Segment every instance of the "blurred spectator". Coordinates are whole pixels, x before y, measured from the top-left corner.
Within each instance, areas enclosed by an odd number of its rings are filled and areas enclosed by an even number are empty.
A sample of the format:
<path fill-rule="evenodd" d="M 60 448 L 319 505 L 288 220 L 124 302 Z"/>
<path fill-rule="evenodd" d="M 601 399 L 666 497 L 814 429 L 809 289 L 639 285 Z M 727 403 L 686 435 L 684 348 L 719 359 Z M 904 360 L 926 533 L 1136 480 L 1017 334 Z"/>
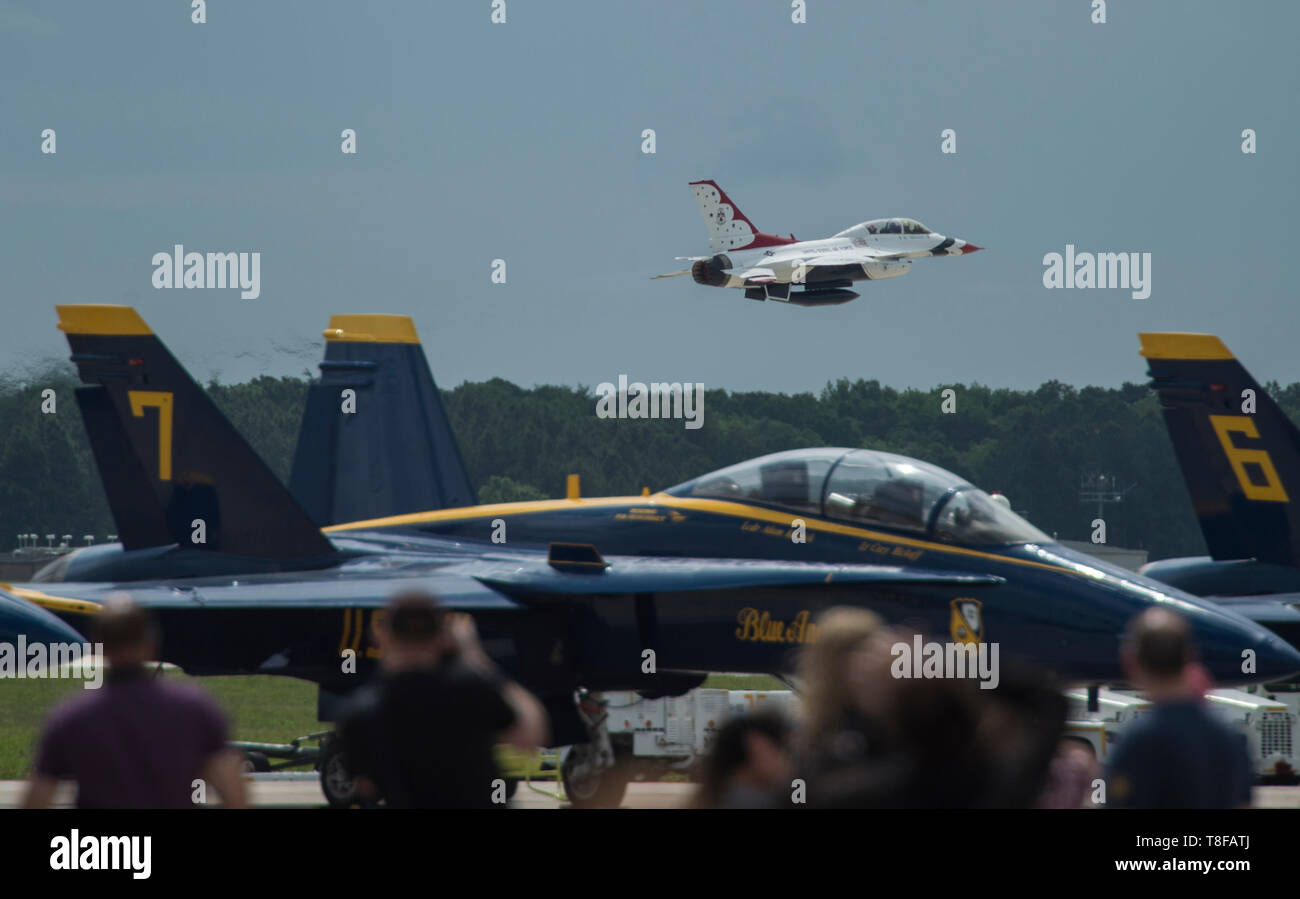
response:
<path fill-rule="evenodd" d="M 977 802 L 986 807 L 1032 808 L 1038 806 L 1050 782 L 1053 766 L 1065 734 L 1068 702 L 1058 682 L 1040 669 L 1023 663 L 1004 661 L 1000 664 L 1000 681 L 996 689 L 978 691 L 977 702 L 983 707 L 979 719 L 979 741 L 988 747 L 988 770 L 983 794 Z"/>
<path fill-rule="evenodd" d="M 876 615 L 859 609 L 832 609 L 818 619 L 818 641 L 805 647 L 800 663 L 806 728 L 800 748 L 799 773 L 807 779 L 809 806 L 917 808 L 1030 807 L 1037 804 L 1048 777 L 1051 761 L 1064 729 L 1066 699 L 1041 672 L 1004 664 L 997 689 L 982 690 L 978 679 L 965 677 L 896 678 L 890 673 L 895 642 L 911 643 L 911 637 L 884 628 Z"/>
<path fill-rule="evenodd" d="M 703 783 L 696 803 L 699 807 L 736 809 L 789 807 L 794 767 L 790 743 L 792 728 L 790 721 L 777 709 L 761 709 L 729 719 L 718 731 L 705 764 Z"/>
<path fill-rule="evenodd" d="M 1129 681 L 1154 703 L 1152 711 L 1132 725 L 1107 760 L 1106 802 L 1109 807 L 1163 808 L 1242 808 L 1250 804 L 1253 773 L 1245 738 L 1212 715 L 1201 698 L 1208 685 L 1204 669 L 1196 664 L 1190 628 L 1185 619 L 1169 609 L 1150 609 L 1131 622 L 1120 656 Z"/>
<path fill-rule="evenodd" d="M 1100 767 L 1091 748 L 1076 739 L 1063 739 L 1051 763 L 1047 784 L 1039 804 L 1041 808 L 1060 809 L 1078 809 L 1091 806 L 1091 796 L 1094 781 L 1100 774 Z"/>
<path fill-rule="evenodd" d="M 893 700 L 897 684 L 889 673 L 892 634 L 874 612 L 855 608 L 831 608 L 817 617 L 817 640 L 803 647 L 797 668 L 801 692 L 802 727 L 797 740 L 798 776 L 807 782 L 807 804 L 814 806 L 850 805 L 863 806 L 878 804 L 880 790 L 895 780 L 890 748 L 895 744 Z"/>
<path fill-rule="evenodd" d="M 891 636 L 878 616 L 868 610 L 849 608 L 832 608 L 817 618 L 817 639 L 803 648 L 798 667 L 803 725 L 801 736 L 801 753 L 809 763 L 817 767 L 835 767 L 839 760 L 858 760 L 869 752 L 879 737 L 887 707 L 892 680 L 889 673 Z"/>
<path fill-rule="evenodd" d="M 971 681 L 921 678 L 891 680 L 892 702 L 874 751 L 862 763 L 846 766 L 826 777 L 818 787 L 810 780 L 810 802 L 821 806 L 864 808 L 954 808 L 978 806 L 988 765 L 987 748 L 978 741 L 980 706 L 977 686 Z"/>
<path fill-rule="evenodd" d="M 126 597 L 111 599 L 96 617 L 92 638 L 101 645 L 109 669 L 102 689 L 85 691 L 59 705 L 46 721 L 24 805 L 29 808 L 49 807 L 60 779 L 76 781 L 78 808 L 188 808 L 194 805 L 197 779 L 214 789 L 227 807 L 244 807 L 246 802 L 240 752 L 227 746 L 227 721 L 216 703 L 193 685 L 164 681 L 145 665 L 158 657 L 160 636 L 150 614 Z"/>
<path fill-rule="evenodd" d="M 493 754 L 497 743 L 507 743 L 531 752 L 547 738 L 547 715 L 536 697 L 502 675 L 481 647 L 472 617 L 445 612 L 431 595 L 408 592 L 392 599 L 385 618 L 376 624 L 376 638 L 381 651 L 383 675 L 351 697 L 340 718 L 337 734 L 345 761 L 361 797 L 397 808 L 454 808 L 495 807 L 493 782 L 501 777 Z"/>

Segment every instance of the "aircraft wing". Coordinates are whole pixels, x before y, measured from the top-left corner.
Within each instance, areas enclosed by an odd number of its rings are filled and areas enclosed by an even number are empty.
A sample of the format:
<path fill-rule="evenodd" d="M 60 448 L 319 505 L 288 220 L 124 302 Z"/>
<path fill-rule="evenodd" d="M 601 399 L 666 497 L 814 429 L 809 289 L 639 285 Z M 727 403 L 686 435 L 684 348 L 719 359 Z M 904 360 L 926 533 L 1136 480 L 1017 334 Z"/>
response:
<path fill-rule="evenodd" d="M 447 608 L 462 611 L 502 611 L 522 609 L 518 603 L 474 578 L 453 572 L 433 571 L 419 575 L 406 573 L 392 576 L 348 577 L 330 573 L 298 572 L 290 574 L 260 575 L 228 579 L 205 578 L 170 581 L 148 581 L 129 583 L 68 583 L 10 586 L 12 595 L 52 611 L 92 613 L 112 596 L 126 593 L 137 602 L 149 608 L 241 609 L 332 608 L 383 608 L 394 594 L 412 589 L 434 593 Z"/>
<path fill-rule="evenodd" d="M 744 279 L 746 283 L 768 283 L 776 281 L 775 273 L 772 269 L 763 267 L 755 267 L 744 271 L 735 273 L 735 276 Z"/>
<path fill-rule="evenodd" d="M 784 587 L 862 584 L 958 585 L 972 587 L 1001 584 L 1005 579 L 992 575 L 929 570 L 896 566 L 856 564 L 827 564 L 767 561 L 615 557 L 603 570 L 592 573 L 571 573 L 538 566 L 488 567 L 471 566 L 469 570 L 481 581 L 509 595 L 527 597 L 540 593 L 560 598 L 571 595 L 684 592 Z"/>
<path fill-rule="evenodd" d="M 841 250 L 821 255 L 804 261 L 805 267 L 857 265 L 880 261 L 905 258 L 904 254 L 879 251 L 869 247 L 856 247 L 852 249 Z"/>
<path fill-rule="evenodd" d="M 125 593 L 147 608 L 237 609 L 382 608 L 395 593 L 413 590 L 434 593 L 447 608 L 466 612 L 516 611 L 540 595 L 559 602 L 567 597 L 600 594 L 702 592 L 769 587 L 810 587 L 852 584 L 960 585 L 971 588 L 1002 583 L 1003 579 L 993 575 L 939 571 L 894 566 L 711 559 L 677 559 L 622 557 L 588 563 L 580 570 L 548 562 L 544 553 L 488 555 L 450 564 L 408 567 L 388 573 L 369 571 L 359 574 L 330 570 L 245 576 L 123 583 L 75 583 L 5 585 L 11 595 L 51 611 L 92 614 L 113 595 Z"/>

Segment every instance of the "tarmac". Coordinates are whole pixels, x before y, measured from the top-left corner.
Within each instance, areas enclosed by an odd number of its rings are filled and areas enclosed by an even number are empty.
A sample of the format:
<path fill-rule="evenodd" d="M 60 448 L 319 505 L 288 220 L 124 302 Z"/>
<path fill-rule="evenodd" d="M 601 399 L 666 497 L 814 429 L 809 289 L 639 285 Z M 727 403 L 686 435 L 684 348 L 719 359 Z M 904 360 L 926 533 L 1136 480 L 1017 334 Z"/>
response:
<path fill-rule="evenodd" d="M 268 808 L 316 808 L 326 806 L 317 775 L 310 772 L 287 772 L 250 775 L 250 797 L 254 806 Z M 622 808 L 645 809 L 665 809 L 686 807 L 696 785 L 683 782 L 634 782 L 629 784 Z M 570 807 L 557 797 L 558 787 L 554 781 L 536 781 L 531 785 L 521 782 L 511 802 L 511 808 L 540 809 Z M 1255 788 L 1253 803 L 1258 808 L 1300 808 L 1300 786 L 1262 786 Z M 23 781 L 0 781 L 0 808 L 17 808 L 25 786 Z M 71 807 L 74 797 L 72 786 L 64 784 L 56 794 L 55 805 L 61 807 Z"/>

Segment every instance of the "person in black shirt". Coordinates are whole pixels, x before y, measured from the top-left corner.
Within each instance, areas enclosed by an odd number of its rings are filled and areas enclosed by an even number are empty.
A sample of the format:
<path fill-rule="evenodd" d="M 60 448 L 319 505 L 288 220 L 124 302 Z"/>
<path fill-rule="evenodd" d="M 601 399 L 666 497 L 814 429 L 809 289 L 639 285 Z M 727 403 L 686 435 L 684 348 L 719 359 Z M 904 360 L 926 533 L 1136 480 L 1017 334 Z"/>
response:
<path fill-rule="evenodd" d="M 1153 702 L 1155 708 L 1128 729 L 1106 762 L 1106 805 L 1114 808 L 1229 808 L 1250 806 L 1253 773 L 1245 737 L 1214 717 L 1204 704 L 1197 680 L 1202 671 L 1195 661 L 1189 626 L 1184 618 L 1167 609 L 1150 609 L 1130 623 L 1121 657 L 1130 682 Z"/>
<path fill-rule="evenodd" d="M 547 716 L 539 701 L 519 685 L 505 678 L 482 650 L 471 616 L 446 612 L 430 595 L 407 593 L 395 597 L 375 629 L 383 666 L 382 676 L 352 696 L 340 717 L 337 733 L 345 763 L 352 774 L 360 796 L 371 801 L 382 799 L 389 808 L 469 808 L 503 806 L 502 791 L 493 784 L 500 776 L 494 757 L 494 746 L 505 742 L 526 751 L 534 750 L 546 739 Z"/>

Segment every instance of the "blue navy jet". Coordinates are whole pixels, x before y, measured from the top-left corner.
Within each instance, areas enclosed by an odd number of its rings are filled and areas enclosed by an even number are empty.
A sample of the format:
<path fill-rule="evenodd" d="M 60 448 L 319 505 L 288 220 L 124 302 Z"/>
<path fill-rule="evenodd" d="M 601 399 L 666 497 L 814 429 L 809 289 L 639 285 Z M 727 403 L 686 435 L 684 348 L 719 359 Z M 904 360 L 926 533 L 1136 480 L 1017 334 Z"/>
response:
<path fill-rule="evenodd" d="M 1276 680 L 1300 669 L 1300 653 L 1263 627 L 1211 603 L 1064 548 L 966 481 L 920 460 L 854 448 L 809 448 L 754 459 L 651 495 L 502 504 L 477 505 L 411 320 L 398 316 L 335 316 L 326 332 L 326 359 L 309 395 L 289 490 L 284 487 L 131 308 L 61 305 L 58 315 L 83 384 L 75 393 L 122 543 L 82 548 L 49 565 L 30 585 L 10 585 L 1 615 L 23 627 L 49 612 L 80 632 L 105 598 L 124 589 L 162 618 L 162 658 L 194 674 L 270 673 L 308 679 L 320 685 L 324 721 L 332 698 L 359 685 L 376 665 L 370 627 L 392 594 L 408 587 L 433 591 L 448 607 L 473 614 L 490 655 L 547 704 L 557 745 L 576 744 L 564 763 L 573 795 L 615 759 L 602 725 L 575 712 L 574 693 L 582 689 L 679 695 L 718 670 L 788 675 L 798 648 L 816 639 L 816 613 L 839 604 L 869 608 L 903 628 L 957 644 L 997 643 L 1003 659 L 1035 664 L 1069 682 L 1119 682 L 1118 642 L 1128 620 L 1153 604 L 1177 609 L 1190 620 L 1206 667 L 1223 684 Z"/>
<path fill-rule="evenodd" d="M 1146 333 L 1139 335 L 1150 377 L 1210 555 L 1160 560 L 1144 566 L 1143 574 L 1198 596 L 1208 597 L 1270 628 L 1296 646 L 1300 646 L 1300 504 L 1300 433 L 1284 412 L 1215 335 L 1181 333 Z"/>

